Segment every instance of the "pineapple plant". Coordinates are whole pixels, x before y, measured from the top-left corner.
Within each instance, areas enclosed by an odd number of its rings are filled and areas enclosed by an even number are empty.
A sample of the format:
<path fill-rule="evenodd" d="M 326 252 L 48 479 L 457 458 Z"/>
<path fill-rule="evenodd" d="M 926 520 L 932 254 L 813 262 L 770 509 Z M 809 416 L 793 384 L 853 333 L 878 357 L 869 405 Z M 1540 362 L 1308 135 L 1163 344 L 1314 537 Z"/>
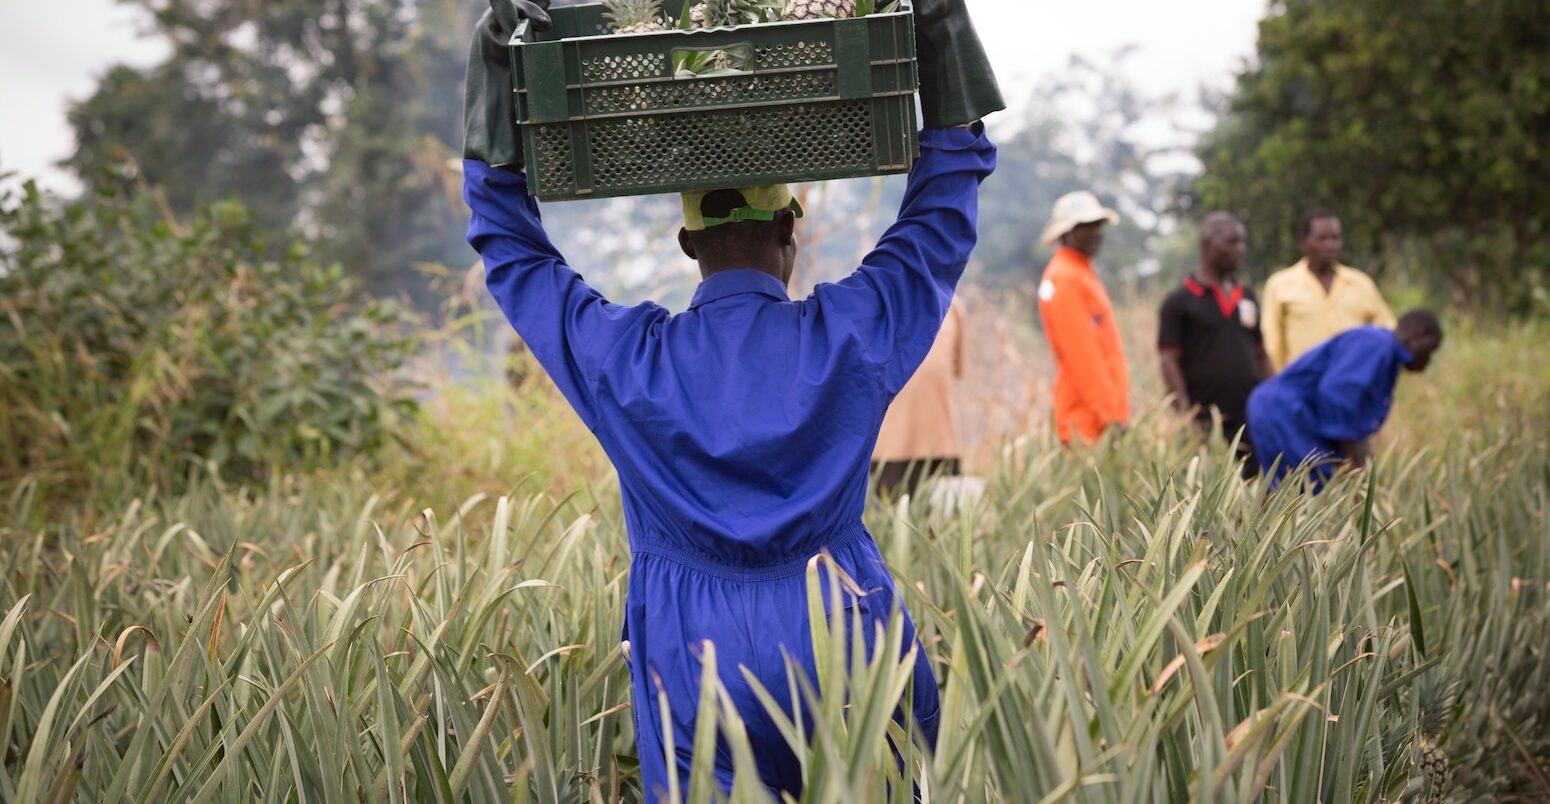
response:
<path fill-rule="evenodd" d="M 698 28 L 780 21 L 792 21 L 860 17 L 875 13 L 887 13 L 898 9 L 898 0 L 880 5 L 878 0 L 704 0 L 688 8 L 687 14 L 680 20 L 679 28 Z"/>
<path fill-rule="evenodd" d="M 668 30 L 663 20 L 665 19 L 661 0 L 602 0 L 605 7 L 604 16 L 614 24 L 616 34 L 634 34 Z"/>
<path fill-rule="evenodd" d="M 1434 740 L 1430 735 L 1422 734 L 1416 742 L 1416 763 L 1426 781 L 1427 792 L 1424 801 L 1428 804 L 1440 804 L 1443 800 L 1444 794 L 1451 776 L 1450 762 L 1447 754 Z"/>
<path fill-rule="evenodd" d="M 774 21 L 780 18 L 781 0 L 705 0 L 689 9 L 692 27 L 713 27 L 732 26 Z"/>
<path fill-rule="evenodd" d="M 1452 775 L 1451 761 L 1447 753 L 1439 743 L 1457 705 L 1462 685 L 1456 682 L 1447 683 L 1429 674 L 1417 686 L 1419 713 L 1418 734 L 1414 745 L 1415 763 L 1425 780 L 1426 794 L 1423 800 L 1429 804 L 1441 804 Z"/>
<path fill-rule="evenodd" d="M 781 15 L 782 20 L 806 20 L 826 18 L 847 18 L 857 16 L 857 0 L 787 0 Z"/>

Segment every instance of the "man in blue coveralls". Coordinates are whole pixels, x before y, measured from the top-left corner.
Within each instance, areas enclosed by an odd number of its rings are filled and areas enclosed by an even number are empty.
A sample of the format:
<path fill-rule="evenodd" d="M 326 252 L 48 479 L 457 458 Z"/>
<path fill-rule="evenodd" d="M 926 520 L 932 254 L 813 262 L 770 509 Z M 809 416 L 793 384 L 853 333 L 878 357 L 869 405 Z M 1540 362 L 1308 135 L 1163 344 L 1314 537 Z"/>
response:
<path fill-rule="evenodd" d="M 1248 429 L 1261 464 L 1273 473 L 1273 485 L 1278 485 L 1288 473 L 1304 463 L 1312 464 L 1310 480 L 1316 492 L 1332 475 L 1339 462 L 1361 467 L 1371 457 L 1371 440 L 1389 415 L 1393 394 L 1401 368 L 1416 372 L 1424 371 L 1444 336 L 1438 318 L 1428 310 L 1412 310 L 1400 318 L 1394 331 L 1373 325 L 1347 330 L 1301 356 L 1277 376 L 1259 385 L 1250 395 L 1247 408 Z"/>
<path fill-rule="evenodd" d="M 815 678 L 805 579 L 808 561 L 826 551 L 862 592 L 845 605 L 860 607 L 867 634 L 897 606 L 895 585 L 861 517 L 867 494 L 869 460 L 887 406 L 930 350 L 976 239 L 978 187 L 995 166 L 995 151 L 977 117 L 1000 108 L 999 95 L 987 100 L 983 80 L 961 91 L 954 85 L 984 63 L 961 4 L 926 1 L 916 11 L 924 129 L 897 220 L 854 274 L 795 302 L 786 295 L 796 252 L 795 221 L 801 210 L 781 185 L 684 194 L 683 253 L 698 261 L 703 279 L 686 311 L 674 314 L 652 302 L 625 307 L 606 300 L 571 269 L 546 234 L 522 172 L 475 157 L 464 162 L 469 241 L 483 258 L 489 290 L 522 339 L 600 443 L 618 471 L 632 560 L 624 620 L 639 759 L 647 798 L 655 801 L 669 789 L 669 774 L 689 774 L 701 673 L 699 651 L 706 640 L 717 646 L 719 675 L 745 721 L 763 783 L 773 795 L 800 793 L 803 779 L 795 756 L 737 668 L 746 666 L 777 701 L 793 701 L 787 659 Z M 924 651 L 918 652 L 910 713 L 924 742 L 934 743 L 939 711 L 937 686 Z M 714 759 L 719 783 L 731 786 L 731 759 L 722 745 Z M 662 736 L 671 728 L 677 753 L 666 757 Z M 535 20 L 541 9 L 519 1 L 518 14 Z M 906 644 L 917 643 L 906 613 Z"/>

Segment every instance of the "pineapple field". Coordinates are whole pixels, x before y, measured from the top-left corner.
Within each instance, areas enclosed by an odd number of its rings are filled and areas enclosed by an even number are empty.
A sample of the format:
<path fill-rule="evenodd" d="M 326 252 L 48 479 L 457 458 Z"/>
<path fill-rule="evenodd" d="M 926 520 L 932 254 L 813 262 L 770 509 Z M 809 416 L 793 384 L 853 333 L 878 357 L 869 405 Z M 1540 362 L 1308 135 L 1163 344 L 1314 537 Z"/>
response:
<path fill-rule="evenodd" d="M 942 684 L 942 735 L 934 754 L 901 740 L 891 720 L 912 663 L 843 652 L 845 622 L 818 629 L 814 720 L 788 732 L 807 777 L 801 801 L 1260 801 L 1264 802 L 1543 801 L 1550 796 L 1550 499 L 1550 377 L 1534 355 L 1545 325 L 1458 321 L 1432 374 L 1406 378 L 1375 469 L 1344 477 L 1319 498 L 1267 493 L 1263 482 L 1242 483 L 1224 445 L 1201 446 L 1163 409 L 1146 360 L 1133 361 L 1143 414 L 1125 437 L 1086 451 L 1056 448 L 1031 397 L 1033 429 L 970 428 L 981 445 L 970 468 L 988 481 L 983 497 L 947 508 L 923 499 L 873 504 L 866 520 L 896 576 Z M 615 482 L 604 458 L 535 367 L 519 362 L 506 379 L 472 380 L 419 369 L 428 395 L 402 439 L 378 456 L 230 480 L 208 466 L 177 483 L 105 461 L 76 483 L 50 472 L 7 473 L 0 503 L 0 709 L 0 794 L 6 801 L 641 801 L 626 672 L 617 635 L 630 564 Z M 711 682 L 700 705 L 696 771 L 674 801 L 763 801 L 739 712 L 727 708 Z M 1032 329 L 992 315 L 981 301 L 983 341 L 1020 355 L 1037 387 L 1043 348 Z M 710 781 L 715 725 L 742 774 L 729 794 Z M 1026 376 L 980 371 L 970 394 L 1019 393 Z M 1144 355 L 1150 304 L 1123 310 L 1134 355 Z M 7 396 L 7 427 L 29 411 Z"/>

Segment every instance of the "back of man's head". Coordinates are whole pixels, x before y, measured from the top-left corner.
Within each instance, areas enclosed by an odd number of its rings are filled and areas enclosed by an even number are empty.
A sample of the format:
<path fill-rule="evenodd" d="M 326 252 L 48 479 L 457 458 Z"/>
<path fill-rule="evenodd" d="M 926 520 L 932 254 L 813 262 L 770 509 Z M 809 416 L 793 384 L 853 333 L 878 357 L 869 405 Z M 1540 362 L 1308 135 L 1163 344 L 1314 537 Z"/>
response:
<path fill-rule="evenodd" d="M 705 193 L 702 197 L 686 196 L 699 215 L 693 230 L 688 223 L 679 233 L 680 245 L 686 255 L 698 261 L 704 277 L 730 269 L 749 268 L 770 273 L 785 282 L 789 281 L 795 257 L 794 230 L 796 213 L 791 207 L 747 216 L 751 204 L 742 191 L 735 189 L 719 189 Z"/>
<path fill-rule="evenodd" d="M 1429 364 L 1431 356 L 1441 345 L 1444 336 L 1443 329 L 1436 314 L 1429 310 L 1417 308 L 1407 312 L 1399 318 L 1394 335 L 1413 357 L 1406 367 L 1413 371 L 1423 371 Z"/>
<path fill-rule="evenodd" d="M 1396 333 L 1422 335 L 1441 336 L 1443 331 L 1440 321 L 1434 312 L 1428 309 L 1416 308 L 1408 311 L 1399 318 L 1396 328 Z"/>

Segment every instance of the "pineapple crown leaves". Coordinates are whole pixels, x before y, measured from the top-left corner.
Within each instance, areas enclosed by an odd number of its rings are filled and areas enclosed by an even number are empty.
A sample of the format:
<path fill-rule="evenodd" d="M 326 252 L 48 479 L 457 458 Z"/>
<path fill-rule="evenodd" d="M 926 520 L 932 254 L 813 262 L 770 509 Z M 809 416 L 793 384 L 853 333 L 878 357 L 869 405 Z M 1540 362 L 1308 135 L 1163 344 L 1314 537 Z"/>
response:
<path fill-rule="evenodd" d="M 706 0 L 703 4 L 705 12 L 705 23 L 707 27 L 731 26 L 764 22 L 778 19 L 782 5 L 780 0 Z"/>
<path fill-rule="evenodd" d="M 601 0 L 604 7 L 603 15 L 618 29 L 626 28 L 652 22 L 660 22 L 665 16 L 662 0 Z"/>

